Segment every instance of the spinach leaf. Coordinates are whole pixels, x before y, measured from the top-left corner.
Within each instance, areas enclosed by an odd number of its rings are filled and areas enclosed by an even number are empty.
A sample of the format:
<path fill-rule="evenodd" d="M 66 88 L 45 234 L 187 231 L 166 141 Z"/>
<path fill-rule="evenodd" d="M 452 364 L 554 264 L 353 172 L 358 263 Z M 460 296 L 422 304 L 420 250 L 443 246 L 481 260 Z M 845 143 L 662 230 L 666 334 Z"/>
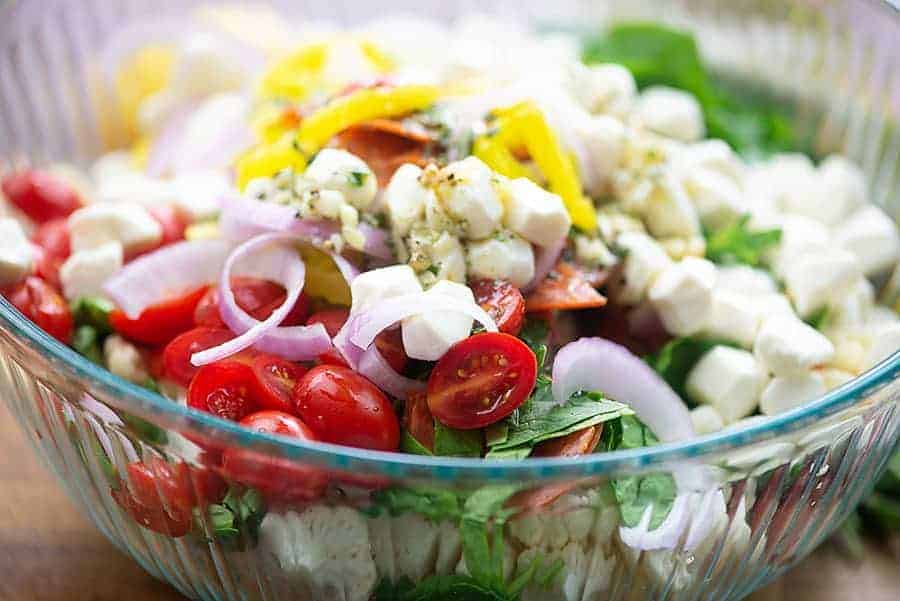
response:
<path fill-rule="evenodd" d="M 827 323 L 829 315 L 829 306 L 823 306 L 804 319 L 805 323 L 818 330 L 821 330 Z"/>
<path fill-rule="evenodd" d="M 617 502 L 623 523 L 629 527 L 637 526 L 649 507 L 650 511 L 649 531 L 657 528 L 671 511 L 677 491 L 675 481 L 669 474 L 659 473 L 646 475 L 618 478 L 611 481 L 610 485 Z M 601 439 L 601 446 L 607 450 L 640 448 L 657 444 L 658 440 L 649 428 L 632 415 L 621 417 L 613 427 L 605 427 Z"/>
<path fill-rule="evenodd" d="M 683 337 L 671 340 L 656 353 L 645 358 L 646 362 L 666 381 L 679 396 L 690 404 L 690 400 L 685 388 L 685 384 L 688 374 L 704 354 L 716 346 L 723 345 L 734 346 L 730 343 L 718 340 L 709 340 L 690 337 Z"/>
<path fill-rule="evenodd" d="M 380 582 L 373 593 L 374 601 L 514 601 L 515 597 L 508 596 L 504 593 L 483 585 L 470 576 L 453 574 L 449 575 L 433 576 L 417 584 L 405 577 L 395 584 L 385 578 Z"/>
<path fill-rule="evenodd" d="M 72 347 L 80 354 L 99 365 L 103 365 L 103 354 L 101 344 L 101 340 L 96 328 L 90 325 L 82 325 L 77 327 L 72 338 Z"/>
<path fill-rule="evenodd" d="M 107 299 L 100 297 L 78 297 L 72 302 L 70 306 L 73 318 L 76 325 L 81 326 L 87 325 L 93 327 L 96 331 L 99 337 L 112 333 L 112 329 L 109 323 L 109 316 L 115 306 Z"/>
<path fill-rule="evenodd" d="M 412 436 L 408 430 L 404 429 L 401 432 L 400 450 L 405 453 L 428 456 L 432 456 L 433 453 Z"/>
<path fill-rule="evenodd" d="M 237 486 L 229 489 L 221 503 L 206 505 L 206 516 L 211 530 L 206 529 L 199 508 L 194 508 L 194 516 L 197 532 L 207 532 L 207 536 L 216 539 L 228 549 L 239 551 L 247 550 L 245 542 L 255 545 L 258 539 L 258 529 L 266 513 L 266 509 L 262 496 L 254 489 L 244 489 Z"/>
<path fill-rule="evenodd" d="M 538 372 L 540 373 L 544 366 L 548 350 L 549 326 L 545 320 L 533 318 L 527 318 L 518 336 L 534 353 L 537 360 Z"/>
<path fill-rule="evenodd" d="M 462 504 L 465 499 L 465 494 L 444 489 L 423 487 L 417 488 L 395 487 L 376 491 L 372 496 L 372 505 L 363 509 L 364 513 L 375 518 L 385 512 L 393 516 L 409 512 L 417 513 L 435 522 L 458 519 L 462 513 Z"/>
<path fill-rule="evenodd" d="M 447 427 L 435 420 L 434 425 L 435 430 L 434 455 L 441 456 L 481 457 L 483 443 L 481 430 L 458 430 Z"/>
<path fill-rule="evenodd" d="M 760 231 L 752 231 L 748 226 L 750 215 L 742 215 L 730 224 L 711 232 L 706 232 L 706 258 L 716 263 L 725 264 L 743 263 L 755 267 L 760 265 L 766 252 L 780 243 L 781 237 L 781 229 L 772 229 Z"/>

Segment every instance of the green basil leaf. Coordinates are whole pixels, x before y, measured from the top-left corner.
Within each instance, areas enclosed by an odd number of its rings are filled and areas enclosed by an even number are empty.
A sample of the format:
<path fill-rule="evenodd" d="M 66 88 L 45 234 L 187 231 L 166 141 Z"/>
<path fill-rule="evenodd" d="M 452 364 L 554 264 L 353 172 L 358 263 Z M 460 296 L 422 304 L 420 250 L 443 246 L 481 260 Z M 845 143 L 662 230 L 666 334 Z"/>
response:
<path fill-rule="evenodd" d="M 77 326 L 90 326 L 97 331 L 98 336 L 104 336 L 111 333 L 112 329 L 109 323 L 109 316 L 114 308 L 113 303 L 106 299 L 101 297 L 78 297 L 70 304 L 73 320 Z"/>
<path fill-rule="evenodd" d="M 96 328 L 90 325 L 81 325 L 76 328 L 72 338 L 72 346 L 77 352 L 91 361 L 99 365 L 103 365 L 104 361 L 100 338 Z"/>
<path fill-rule="evenodd" d="M 434 455 L 441 456 L 481 457 L 483 445 L 482 434 L 481 430 L 456 430 L 443 425 L 435 420 L 435 448 Z"/>
<path fill-rule="evenodd" d="M 756 267 L 760 265 L 766 252 L 778 245 L 781 239 L 781 230 L 776 228 L 762 231 L 754 231 L 749 228 L 750 215 L 743 215 L 730 224 L 711 232 L 706 232 L 706 258 L 716 263 L 723 264 L 745 264 Z"/>
<path fill-rule="evenodd" d="M 428 456 L 432 456 L 433 453 L 412 436 L 407 429 L 403 429 L 401 433 L 400 450 L 405 453 Z"/>

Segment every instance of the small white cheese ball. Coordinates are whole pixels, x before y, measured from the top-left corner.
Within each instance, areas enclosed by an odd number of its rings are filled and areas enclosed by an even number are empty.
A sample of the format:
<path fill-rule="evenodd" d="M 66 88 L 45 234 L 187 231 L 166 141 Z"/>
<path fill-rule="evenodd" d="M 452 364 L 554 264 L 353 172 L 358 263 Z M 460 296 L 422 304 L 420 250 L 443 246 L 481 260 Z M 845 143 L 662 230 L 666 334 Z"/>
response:
<path fill-rule="evenodd" d="M 821 375 L 815 372 L 807 372 L 773 378 L 763 391 L 760 400 L 760 411 L 767 416 L 772 416 L 788 411 L 825 394 L 827 388 Z"/>
<path fill-rule="evenodd" d="M 118 335 L 112 334 L 105 339 L 103 347 L 104 358 L 107 369 L 112 373 L 131 382 L 142 384 L 150 377 L 145 360 L 137 347 Z"/>
<path fill-rule="evenodd" d="M 468 238 L 475 240 L 487 238 L 499 227 L 503 216 L 503 205 L 495 187 L 496 176 L 490 168 L 476 157 L 472 156 L 450 164 L 439 172 L 436 192 L 440 201 L 449 217 L 458 222 Z"/>
<path fill-rule="evenodd" d="M 754 343 L 761 319 L 761 315 L 754 299 L 743 294 L 718 287 L 713 291 L 712 300 L 712 305 L 708 319 L 703 328 L 703 333 L 712 339 L 729 341 L 734 342 L 745 348 L 752 348 Z"/>
<path fill-rule="evenodd" d="M 753 413 L 759 401 L 759 395 L 768 381 L 768 373 L 750 352 L 725 346 L 717 346 L 705 353 L 689 373 L 685 385 L 686 391 L 697 402 L 713 406 L 727 425 Z"/>
<path fill-rule="evenodd" d="M 633 76 L 629 70 L 621 65 L 613 63 L 606 63 L 587 66 L 588 75 L 581 83 L 580 89 L 576 90 L 583 105 L 592 113 L 604 113 L 622 117 L 630 110 L 637 93 L 637 87 Z"/>
<path fill-rule="evenodd" d="M 700 436 L 717 432 L 725 427 L 725 423 L 722 416 L 714 406 L 710 405 L 701 405 L 689 411 L 695 435 Z"/>
<path fill-rule="evenodd" d="M 785 315 L 776 315 L 764 319 L 754 343 L 754 353 L 764 366 L 777 375 L 788 375 L 803 373 L 816 366 L 826 364 L 834 354 L 834 345 L 822 334 L 796 317 Z"/>
<path fill-rule="evenodd" d="M 834 228 L 835 242 L 853 254 L 859 262 L 864 275 L 873 275 L 894 266 L 900 256 L 900 236 L 895 222 L 881 209 L 871 204 L 859 210 Z"/>
<path fill-rule="evenodd" d="M 351 281 L 351 295 L 352 303 L 350 313 L 354 314 L 372 308 L 380 302 L 387 299 L 414 293 L 421 292 L 422 288 L 412 268 L 406 265 L 394 265 L 361 273 Z"/>
<path fill-rule="evenodd" d="M 384 191 L 384 199 L 393 232 L 398 236 L 404 236 L 409 233 L 412 225 L 423 218 L 426 205 L 432 205 L 436 203 L 434 192 L 421 184 L 422 169 L 416 165 L 407 163 L 401 166 L 394 174 Z"/>
<path fill-rule="evenodd" d="M 229 176 L 224 172 L 213 170 L 183 172 L 177 175 L 171 183 L 171 194 L 175 205 L 190 216 L 192 221 L 200 221 L 212 219 L 219 213 L 222 198 L 232 189 Z"/>
<path fill-rule="evenodd" d="M 346 201 L 358 209 L 363 210 L 369 207 L 375 198 L 378 188 L 377 180 L 375 175 L 362 159 L 344 150 L 327 148 L 318 152 L 304 173 L 305 178 L 313 182 L 320 187 L 327 190 L 332 190 L 342 193 Z"/>
<path fill-rule="evenodd" d="M 60 279 L 65 297 L 70 300 L 83 296 L 96 296 L 104 294 L 102 287 L 106 280 L 120 270 L 123 264 L 123 248 L 119 242 L 109 242 L 95 248 L 74 252 L 63 264 L 60 269 Z"/>
<path fill-rule="evenodd" d="M 610 181 L 620 162 L 625 146 L 626 133 L 624 125 L 615 118 L 607 116 L 598 116 L 590 118 L 578 120 L 574 126 L 576 139 L 580 140 L 584 148 L 584 154 L 580 168 L 580 174 L 585 187 L 591 195 L 600 195 L 607 191 L 610 185 Z"/>
<path fill-rule="evenodd" d="M 709 260 L 688 257 L 663 271 L 649 290 L 648 296 L 660 317 L 667 331 L 676 336 L 689 336 L 701 330 L 709 316 L 712 305 L 712 292 L 716 276 L 715 266 Z"/>
<path fill-rule="evenodd" d="M 665 136 L 686 142 L 691 142 L 701 139 L 705 133 L 705 129 L 702 110 L 700 104 L 692 94 L 676 89 L 664 86 L 653 86 L 644 90 L 638 98 L 636 109 L 638 115 L 644 125 L 655 132 Z"/>
<path fill-rule="evenodd" d="M 807 254 L 815 254 L 835 247 L 827 227 L 812 218 L 798 215 L 786 215 L 780 220 L 781 238 L 773 259 L 772 265 L 776 274 L 783 277 L 791 262 Z"/>
<path fill-rule="evenodd" d="M 872 367 L 899 350 L 900 350 L 900 323 L 895 323 L 879 325 L 873 329 L 872 343 L 867 353 L 865 361 L 866 367 Z"/>
<path fill-rule="evenodd" d="M 504 279 L 509 280 L 515 287 L 522 287 L 529 283 L 534 276 L 534 257 L 533 250 L 530 244 L 515 234 L 504 232 L 499 232 L 493 237 L 477 242 L 470 242 L 467 246 L 467 254 L 469 269 L 469 275 L 474 278 Z"/>
<path fill-rule="evenodd" d="M 152 178 L 143 173 L 135 171 L 126 171 L 105 176 L 103 180 L 99 182 L 96 189 L 98 203 L 134 203 L 147 207 L 152 207 L 172 202 L 175 198 L 175 190 L 170 182 Z"/>
<path fill-rule="evenodd" d="M 0 285 L 5 286 L 13 284 L 23 279 L 31 273 L 34 259 L 34 250 L 21 225 L 15 218 L 3 217 L 0 221 Z"/>
<path fill-rule="evenodd" d="M 471 331 L 473 321 L 471 317 L 461 313 L 442 311 L 429 311 L 403 320 L 402 328 L 403 346 L 408 356 L 416 359 L 435 361 L 442 357 L 453 344 L 468 337 Z M 424 294 L 430 298 L 449 297 L 475 306 L 474 294 L 467 285 L 443 280 L 436 283 Z M 430 301 L 422 300 L 427 305 Z"/>
<path fill-rule="evenodd" d="M 658 238 L 674 237 L 679 238 L 691 238 L 699 236 L 701 231 L 699 218 L 697 212 L 682 183 L 678 181 L 672 174 L 666 174 L 649 199 L 646 209 L 645 220 L 647 227 L 651 234 Z"/>
<path fill-rule="evenodd" d="M 727 290 L 748 296 L 754 296 L 766 294 L 773 294 L 778 292 L 777 285 L 770 275 L 765 271 L 745 265 L 727 265 L 718 267 L 716 286 L 721 289 Z"/>
<path fill-rule="evenodd" d="M 696 208 L 699 217 L 704 226 L 711 228 L 717 228 L 726 225 L 744 212 L 743 199 L 743 192 L 735 181 L 729 176 L 711 169 L 696 169 L 685 176 L 683 182 L 685 190 Z"/>
<path fill-rule="evenodd" d="M 151 248 L 159 243 L 162 238 L 162 226 L 143 206 L 132 202 L 122 202 L 118 203 L 105 202 L 88 205 L 74 212 L 68 219 L 72 252 L 96 248 L 109 242 L 117 242 L 122 245 L 124 252 L 128 254 Z"/>
<path fill-rule="evenodd" d="M 837 225 L 849 215 L 867 203 L 868 193 L 864 174 L 858 166 L 840 155 L 830 155 L 819 165 L 817 175 L 817 184 L 820 191 L 817 201 L 810 209 L 807 216 L 815 218 L 829 225 Z"/>
<path fill-rule="evenodd" d="M 800 317 L 807 317 L 828 303 L 830 299 L 847 292 L 860 276 L 857 261 L 851 253 L 837 248 L 813 253 L 807 253 L 790 261 L 784 271 L 783 276 L 788 294 L 792 299 Z"/>
<path fill-rule="evenodd" d="M 518 178 L 504 183 L 506 194 L 506 208 L 505 223 L 508 228 L 525 239 L 539 246 L 549 246 L 558 242 L 567 235 L 571 224 L 571 220 L 562 200 L 558 195 L 545 190 L 527 178 Z"/>
<path fill-rule="evenodd" d="M 618 237 L 617 244 L 625 253 L 623 273 L 624 285 L 620 294 L 619 301 L 626 304 L 635 304 L 641 301 L 647 291 L 661 273 L 672 265 L 672 261 L 661 246 L 652 237 L 640 232 L 625 232 Z"/>

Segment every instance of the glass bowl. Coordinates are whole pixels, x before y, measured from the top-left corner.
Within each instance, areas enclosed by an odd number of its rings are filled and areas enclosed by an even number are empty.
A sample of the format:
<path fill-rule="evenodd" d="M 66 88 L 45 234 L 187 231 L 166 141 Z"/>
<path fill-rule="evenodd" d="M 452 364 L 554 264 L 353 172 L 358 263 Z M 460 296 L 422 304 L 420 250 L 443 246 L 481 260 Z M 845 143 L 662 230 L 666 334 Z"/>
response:
<path fill-rule="evenodd" d="M 479 558 L 470 536 L 463 552 L 457 524 L 403 511 L 397 496 L 413 490 L 419 504 L 470 498 L 472 491 L 512 486 L 532 494 L 517 497 L 525 509 L 482 538 L 502 559 L 504 573 L 527 567 L 538 546 L 548 565 L 562 566 L 545 591 L 532 583 L 523 599 L 738 599 L 783 573 L 821 542 L 871 489 L 895 447 L 900 431 L 900 352 L 816 402 L 738 430 L 727 430 L 688 442 L 570 459 L 542 459 L 514 462 L 409 456 L 297 442 L 242 430 L 234 424 L 190 409 L 115 377 L 47 336 L 2 300 L 0 304 L 0 390 L 29 439 L 78 506 L 112 542 L 152 574 L 194 599 L 281 599 L 366 600 L 378 581 L 453 573 Z M 866 0 L 720 3 L 713 1 L 591 3 L 559 0 L 555 2 L 505 2 L 487 7 L 465 2 L 432 3 L 428 14 L 447 19 L 474 9 L 530 24 L 592 24 L 619 18 L 646 17 L 696 30 L 704 55 L 715 68 L 791 103 L 818 153 L 843 152 L 864 167 L 875 200 L 896 217 L 900 211 L 900 148 L 897 40 L 900 36 L 900 14 L 890 4 Z M 3 4 L 0 14 L 0 157 L 37 163 L 59 160 L 86 162 L 108 143 L 102 125 L 108 117 L 97 84 L 95 56 L 104 39 L 122 22 L 185 14 L 196 2 L 34 1 Z M 212 508 L 205 507 L 212 494 L 205 479 L 223 448 L 241 448 L 258 461 L 306 476 L 328 474 L 330 493 L 314 503 L 265 499 L 238 489 Z M 681 509 L 668 541 L 637 550 L 609 496 L 610 482 L 636 482 L 658 475 L 675 477 Z M 162 513 L 145 516 L 144 527 L 121 509 L 121 490 L 139 491 L 141 480 L 127 465 L 139 459 L 155 473 L 183 479 L 186 490 L 158 487 L 138 492 L 154 497 Z M 303 8 L 284 1 L 285 10 L 347 22 L 366 21 L 385 11 L 382 3 L 332 1 Z M 180 494 L 208 511 L 195 510 L 190 533 L 183 535 L 177 523 Z M 392 10 L 422 10 L 422 3 L 387 3 Z M 377 599 L 394 599 L 381 588 Z M 475 599 L 470 591 L 453 599 Z"/>

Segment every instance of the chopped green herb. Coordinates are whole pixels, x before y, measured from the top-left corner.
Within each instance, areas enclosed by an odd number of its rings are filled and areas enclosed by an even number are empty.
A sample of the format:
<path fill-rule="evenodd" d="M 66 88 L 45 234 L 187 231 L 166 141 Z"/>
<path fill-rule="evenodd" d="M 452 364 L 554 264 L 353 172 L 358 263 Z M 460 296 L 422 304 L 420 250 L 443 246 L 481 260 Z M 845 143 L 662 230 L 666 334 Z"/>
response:
<path fill-rule="evenodd" d="M 804 320 L 807 324 L 820 331 L 827 323 L 829 316 L 829 307 L 824 305 Z"/>
<path fill-rule="evenodd" d="M 401 433 L 400 450 L 405 453 L 428 456 L 432 456 L 434 454 L 430 451 L 411 435 L 408 430 L 403 429 Z"/>
<path fill-rule="evenodd" d="M 365 185 L 365 183 L 369 174 L 366 172 L 356 171 L 352 171 L 348 174 L 348 178 L 351 186 L 359 188 Z"/>
<path fill-rule="evenodd" d="M 483 438 L 480 430 L 456 430 L 443 425 L 435 420 L 435 430 L 434 455 L 441 456 L 480 457 L 482 452 Z"/>
<path fill-rule="evenodd" d="M 109 301 L 101 297 L 79 297 L 71 303 L 71 308 L 73 319 L 76 325 L 81 326 L 85 325 L 93 327 L 96 331 L 99 337 L 105 336 L 113 331 L 109 323 L 109 315 L 115 306 Z"/>
<path fill-rule="evenodd" d="M 422 487 L 418 488 L 394 487 L 377 491 L 372 496 L 372 505 L 362 510 L 365 514 L 375 517 L 384 513 L 394 516 L 409 512 L 417 513 L 435 522 L 458 519 L 461 515 L 462 505 L 465 495 L 460 493 L 443 489 Z"/>
<path fill-rule="evenodd" d="M 781 239 L 781 229 L 772 229 L 760 231 L 752 231 L 748 226 L 750 215 L 743 215 L 729 225 L 711 232 L 706 232 L 706 258 L 716 263 L 725 264 L 732 264 L 741 263 L 756 267 L 762 263 L 765 253 L 779 244 Z"/>
<path fill-rule="evenodd" d="M 80 354 L 99 365 L 103 365 L 103 355 L 100 338 L 96 328 L 90 325 L 81 325 L 76 328 L 72 338 L 72 347 Z"/>
<path fill-rule="evenodd" d="M 206 515 L 211 531 L 207 535 L 216 539 L 224 546 L 229 549 L 239 551 L 246 550 L 246 541 L 255 546 L 258 538 L 258 529 L 266 512 L 266 508 L 259 492 L 254 489 L 247 489 L 232 487 L 227 493 L 224 499 L 218 504 L 209 504 L 206 509 Z M 199 508 L 194 508 L 194 515 L 195 521 L 198 525 L 196 532 L 207 532 Z"/>
<path fill-rule="evenodd" d="M 539 372 L 543 369 L 548 349 L 549 327 L 546 321 L 541 319 L 527 318 L 518 336 L 534 353 L 536 357 Z"/>

